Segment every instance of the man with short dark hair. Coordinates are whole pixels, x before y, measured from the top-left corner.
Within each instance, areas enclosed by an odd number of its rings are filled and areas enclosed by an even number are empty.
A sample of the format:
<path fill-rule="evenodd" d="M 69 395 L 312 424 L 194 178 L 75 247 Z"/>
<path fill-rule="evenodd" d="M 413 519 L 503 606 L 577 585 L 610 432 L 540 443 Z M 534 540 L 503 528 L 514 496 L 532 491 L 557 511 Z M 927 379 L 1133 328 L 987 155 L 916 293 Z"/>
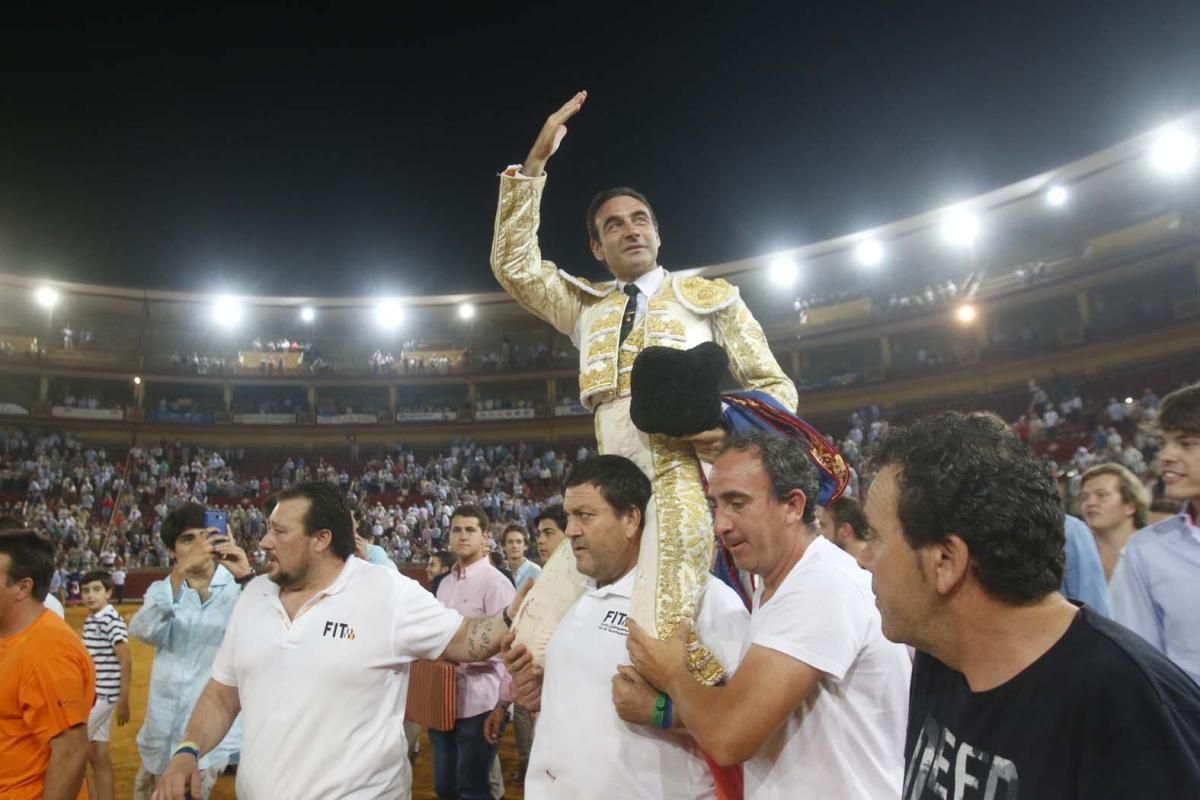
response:
<path fill-rule="evenodd" d="M 517 523 L 510 523 L 504 529 L 502 543 L 505 557 L 509 567 L 513 574 L 513 581 L 518 591 L 526 581 L 536 578 L 541 571 L 539 566 L 527 557 L 528 542 L 525 527 Z"/>
<path fill-rule="evenodd" d="M 868 576 L 850 556 L 819 534 L 813 518 L 820 488 L 818 472 L 810 460 L 807 441 L 754 429 L 730 434 L 709 475 L 708 494 L 716 530 L 739 568 L 760 578 L 743 643 L 741 664 L 724 686 L 704 687 L 688 676 L 686 630 L 660 642 L 633 624 L 628 644 L 632 663 L 643 678 L 669 696 L 681 721 L 713 760 L 722 765 L 743 764 L 746 798 L 772 800 L 799 797 L 875 800 L 899 795 L 910 661 L 906 649 L 884 639 Z"/>
<path fill-rule="evenodd" d="M 640 355 L 657 346 L 681 349 L 712 341 L 729 351 L 729 371 L 740 388 L 765 392 L 791 412 L 799 400 L 794 384 L 777 363 L 761 327 L 733 285 L 724 280 L 672 274 L 658 263 L 662 241 L 656 216 L 643 194 L 627 187 L 600 192 L 589 208 L 586 223 L 589 250 L 615 279 L 598 284 L 569 274 L 542 258 L 537 237 L 546 164 L 566 136 L 566 125 L 582 108 L 588 95 L 581 91 L 546 119 L 523 165 L 510 167 L 502 175 L 490 263 L 499 284 L 524 308 L 571 338 L 580 351 L 580 403 L 594 413 L 599 453 L 622 455 L 634 461 L 654 484 L 654 502 L 647 513 L 642 537 L 648 557 L 643 559 L 632 614 L 658 635 L 670 636 L 680 619 L 692 619 L 712 564 L 714 542 L 701 483 L 701 461 L 711 461 L 711 446 L 723 436 L 720 426 L 686 437 L 642 433 L 633 423 L 630 412 L 633 363 Z M 572 591 L 580 577 L 565 570 L 548 569 L 531 591 L 531 603 L 543 611 L 536 620 L 522 620 L 521 637 L 537 649 L 579 593 Z M 697 679 L 712 684 L 722 671 L 713 659 L 703 657 L 703 643 L 697 644 L 701 653 L 692 664 Z"/>
<path fill-rule="evenodd" d="M 1087 608 L 1074 606 L 1060 594 L 1064 557 L 1063 514 L 1055 482 L 1040 460 L 1013 434 L 977 416 L 946 411 L 887 434 L 873 456 L 879 471 L 868 493 L 866 511 L 871 533 L 860 563 L 870 570 L 886 637 L 916 647 L 907 733 L 903 800 L 975 796 L 1069 798 L 1200 797 L 1200 687 L 1140 638 Z"/>
<path fill-rule="evenodd" d="M 819 515 L 819 529 L 823 536 L 853 557 L 857 559 L 865 544 L 867 526 L 860 503 L 855 498 L 844 495 L 831 502 Z"/>
<path fill-rule="evenodd" d="M 684 799 L 716 797 L 712 777 L 694 741 L 671 730 L 672 721 L 662 717 L 662 699 L 631 668 L 626 646 L 634 586 L 641 568 L 639 554 L 644 516 L 651 497 L 651 483 L 633 461 L 617 455 L 598 455 L 576 464 L 565 480 L 565 508 L 569 519 L 567 534 L 580 574 L 587 576 L 587 587 L 554 631 L 546 650 L 544 671 L 536 665 L 524 645 L 511 646 L 505 653 L 517 702 L 540 712 L 525 784 L 528 800 Z M 748 616 L 738 594 L 710 574 L 701 593 L 695 628 L 715 653 L 724 672 L 731 674 L 737 665 Z"/>
<path fill-rule="evenodd" d="M 82 788 L 89 753 L 87 724 L 95 699 L 95 673 L 90 656 L 77 635 L 61 619 L 46 610 L 43 604 L 54 567 L 54 545 L 32 530 L 0 530 L 0 797 L 10 800 L 84 800 L 87 791 Z"/>
<path fill-rule="evenodd" d="M 540 563 L 544 566 L 556 549 L 566 541 L 565 531 L 567 524 L 566 515 L 561 504 L 554 504 L 545 508 L 534 518 L 533 525 L 536 535 L 536 545 Z"/>
<path fill-rule="evenodd" d="M 457 560 L 453 552 L 446 550 L 436 550 L 430 556 L 426 568 L 426 573 L 430 583 L 430 591 L 436 597 L 439 586 L 446 574 L 450 572 Z"/>
<path fill-rule="evenodd" d="M 144 594 L 142 606 L 129 621 L 129 634 L 155 648 L 144 721 L 136 739 L 140 760 L 134 783 L 134 800 L 148 800 L 171 758 L 174 746 L 184 739 L 185 727 L 211 675 L 213 663 L 244 585 L 255 576 L 245 552 L 219 530 L 206 527 L 206 506 L 188 502 L 164 517 L 159 534 L 174 564 L 168 576 L 152 583 Z M 241 742 L 241 721 L 237 718 L 223 738 L 200 759 L 201 798 L 207 798 L 229 762 L 238 753 Z"/>
<path fill-rule="evenodd" d="M 231 619 L 207 685 L 155 794 L 163 800 L 181 800 L 187 787 L 194 798 L 201 792 L 197 760 L 221 740 L 240 710 L 244 731 L 236 794 L 245 800 L 285 797 L 300 800 L 352 797 L 369 800 L 409 796 L 411 776 L 403 725 L 410 663 L 416 659 L 486 660 L 494 656 L 522 597 L 494 617 L 467 619 L 437 603 L 424 589 L 395 570 L 375 568 L 355 557 L 352 520 L 340 490 L 326 483 L 299 483 L 277 494 L 260 547 L 267 553 L 268 572 L 248 583 Z"/>
<path fill-rule="evenodd" d="M 1158 456 L 1167 498 L 1185 503 L 1178 514 L 1141 530 L 1128 541 L 1112 578 L 1111 593 L 1115 619 L 1143 637 L 1200 683 L 1200 526 L 1196 525 L 1200 517 L 1200 383 L 1170 393 L 1161 400 L 1155 424 L 1163 440 Z"/>
<path fill-rule="evenodd" d="M 497 657 L 487 664 L 460 665 L 456 667 L 456 723 L 451 731 L 428 731 L 432 745 L 435 789 L 440 800 L 490 800 L 489 773 L 496 756 L 495 745 L 484 735 L 487 718 L 499 703 L 503 672 Z M 515 593 L 513 584 L 490 562 L 489 520 L 485 511 L 476 505 L 464 504 L 451 513 L 450 545 L 458 561 L 440 584 L 436 598 L 441 604 L 465 616 L 482 617 L 498 613 L 511 603 Z"/>

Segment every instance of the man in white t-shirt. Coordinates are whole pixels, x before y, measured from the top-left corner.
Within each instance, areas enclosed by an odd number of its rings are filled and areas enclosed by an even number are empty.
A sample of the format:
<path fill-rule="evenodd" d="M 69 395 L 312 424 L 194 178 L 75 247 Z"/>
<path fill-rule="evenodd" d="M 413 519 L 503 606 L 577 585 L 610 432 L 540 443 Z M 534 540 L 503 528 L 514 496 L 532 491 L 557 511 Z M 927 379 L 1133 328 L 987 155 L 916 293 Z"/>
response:
<path fill-rule="evenodd" d="M 544 670 L 537 669 L 524 645 L 505 650 L 505 661 L 513 675 L 513 692 L 517 702 L 540 713 L 525 781 L 526 799 L 567 798 L 574 800 L 691 800 L 716 797 L 712 775 L 694 740 L 663 717 L 654 722 L 658 694 L 630 668 L 626 641 L 645 511 L 651 495 L 651 482 L 632 460 L 616 455 L 598 455 L 577 464 L 566 479 L 564 508 L 568 518 L 566 531 L 579 572 L 588 578 L 586 589 L 555 628 L 546 649 Z M 736 668 L 749 618 L 743 603 L 732 589 L 710 575 L 700 595 L 696 625 L 699 637 L 730 673 Z"/>
<path fill-rule="evenodd" d="M 633 624 L 628 642 L 632 663 L 645 680 L 669 694 L 676 715 L 714 760 L 723 765 L 744 762 L 745 797 L 749 800 L 802 797 L 873 800 L 900 796 L 911 659 L 904 647 L 884 639 L 869 576 L 851 557 L 820 535 L 813 521 L 819 479 L 800 441 L 764 431 L 732 433 L 714 463 L 707 489 L 717 532 L 731 552 L 738 567 L 759 577 L 741 664 L 724 687 L 703 687 L 687 673 L 686 624 L 669 641 L 658 641 Z"/>
<path fill-rule="evenodd" d="M 497 654 L 502 636 L 524 593 L 495 617 L 466 619 L 441 605 L 417 583 L 390 569 L 378 569 L 356 558 L 351 516 L 341 490 L 326 483 L 300 483 L 277 494 L 260 547 L 267 553 L 268 573 L 252 580 L 243 591 L 213 664 L 212 677 L 197 702 L 184 735 L 159 782 L 154 797 L 169 800 L 201 796 L 197 759 L 221 740 L 240 711 L 244 728 L 236 794 L 243 800 L 287 797 L 291 800 L 387 800 L 410 797 L 411 775 L 403 724 L 411 662 L 418 659 L 485 660 Z"/>

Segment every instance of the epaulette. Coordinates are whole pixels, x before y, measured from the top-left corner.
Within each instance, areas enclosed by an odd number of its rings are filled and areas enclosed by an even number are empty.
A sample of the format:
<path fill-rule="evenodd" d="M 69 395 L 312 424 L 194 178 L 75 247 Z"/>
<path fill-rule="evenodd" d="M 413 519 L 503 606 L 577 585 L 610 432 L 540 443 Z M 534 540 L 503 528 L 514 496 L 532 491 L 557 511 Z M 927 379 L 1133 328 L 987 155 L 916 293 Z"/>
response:
<path fill-rule="evenodd" d="M 690 277 L 673 279 L 672 288 L 679 302 L 686 308 L 694 313 L 704 315 L 714 313 L 727 307 L 739 298 L 739 289 L 722 279 L 710 279 L 699 276 Z"/>

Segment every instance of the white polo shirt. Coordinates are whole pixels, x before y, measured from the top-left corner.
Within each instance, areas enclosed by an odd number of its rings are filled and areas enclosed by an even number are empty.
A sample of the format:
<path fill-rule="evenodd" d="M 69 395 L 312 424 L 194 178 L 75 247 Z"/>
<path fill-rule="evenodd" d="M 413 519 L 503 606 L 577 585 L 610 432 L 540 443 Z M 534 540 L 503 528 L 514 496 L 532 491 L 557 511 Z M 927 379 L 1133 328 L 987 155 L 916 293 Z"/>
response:
<path fill-rule="evenodd" d="M 529 800 L 605 800 L 620 799 L 688 800 L 716 797 L 711 772 L 690 735 L 624 722 L 618 717 L 612 701 L 612 679 L 619 665 L 630 665 L 626 644 L 627 626 L 636 569 L 618 581 L 598 590 L 589 580 L 589 588 L 571 607 L 556 628 L 547 646 L 540 713 L 525 781 L 525 797 Z M 734 591 L 710 575 L 700 596 L 696 627 L 698 636 L 730 673 L 736 668 L 749 620 L 748 612 Z"/>
<path fill-rule="evenodd" d="M 853 558 L 822 537 L 816 537 L 767 603 L 761 604 L 762 584 L 756 591 L 745 648 L 757 645 L 783 653 L 823 673 L 817 687 L 744 766 L 745 797 L 749 800 L 790 800 L 801 797 L 876 800 L 901 796 L 911 659 L 905 646 L 888 641 L 883 635 L 869 575 Z"/>
<path fill-rule="evenodd" d="M 236 790 L 241 800 L 303 800 L 409 798 L 411 775 L 403 726 L 411 660 L 439 658 L 464 620 L 460 614 L 439 604 L 427 590 L 394 569 L 375 566 L 351 557 L 333 584 L 306 603 L 291 621 L 279 599 L 279 587 L 264 575 L 254 579 L 242 593 L 213 664 L 212 677 L 222 684 L 237 687 L 242 709 L 243 735 Z"/>

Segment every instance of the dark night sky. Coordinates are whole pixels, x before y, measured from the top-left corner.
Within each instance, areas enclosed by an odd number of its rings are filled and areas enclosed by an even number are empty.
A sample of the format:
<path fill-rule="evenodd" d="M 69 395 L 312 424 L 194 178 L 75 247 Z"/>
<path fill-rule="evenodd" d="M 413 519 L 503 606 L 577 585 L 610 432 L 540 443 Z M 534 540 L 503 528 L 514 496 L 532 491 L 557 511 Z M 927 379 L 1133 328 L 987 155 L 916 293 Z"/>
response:
<path fill-rule="evenodd" d="M 6 20 L 0 51 L 0 271 L 124 285 L 273 294 L 428 293 L 494 289 L 487 262 L 498 170 L 522 159 L 545 116 L 581 87 L 591 93 L 550 170 L 542 239 L 544 253 L 572 270 L 601 275 L 586 251 L 582 215 L 590 195 L 606 185 L 631 184 L 651 196 L 663 230 L 662 263 L 679 268 L 745 257 L 879 224 L 987 190 L 1087 154 L 1200 105 L 1200 2 L 964 2 L 702 3 L 655 9 L 633 4 L 536 6 L 492 3 L 417 5 L 361 14 L 279 7 L 79 18 L 66 11 L 37 20 Z"/>

